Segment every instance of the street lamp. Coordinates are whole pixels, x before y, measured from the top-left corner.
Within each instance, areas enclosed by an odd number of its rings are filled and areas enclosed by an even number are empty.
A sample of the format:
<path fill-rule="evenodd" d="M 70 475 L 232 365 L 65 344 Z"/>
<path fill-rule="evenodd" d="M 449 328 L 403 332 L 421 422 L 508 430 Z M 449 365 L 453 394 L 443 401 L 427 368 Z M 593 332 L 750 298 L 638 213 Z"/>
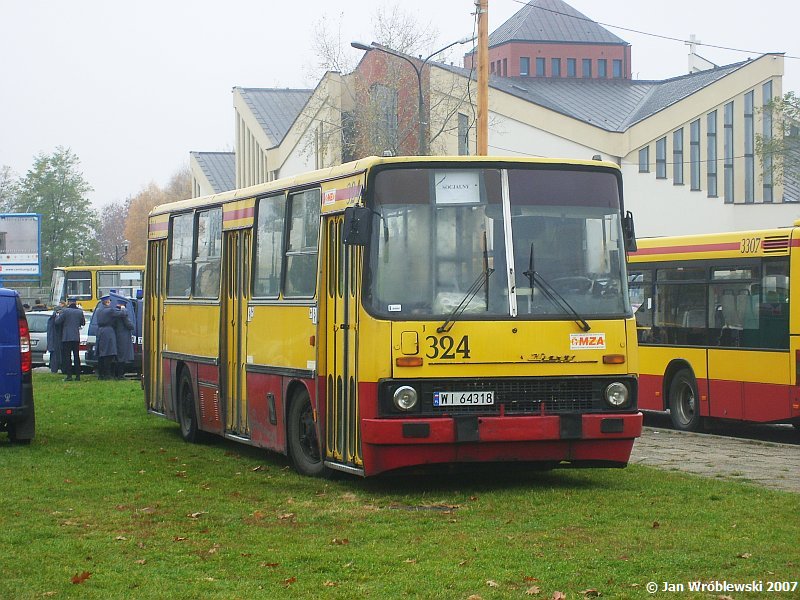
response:
<path fill-rule="evenodd" d="M 115 264 L 118 265 L 120 264 L 120 260 L 126 256 L 129 248 L 129 244 L 128 240 L 123 240 L 122 244 L 116 245 L 114 246 L 115 250 Z M 120 253 L 120 248 L 122 248 L 122 253 Z"/>
<path fill-rule="evenodd" d="M 430 54 L 425 58 L 413 59 L 402 53 L 380 45 L 374 42 L 370 45 L 354 41 L 350 43 L 353 48 L 365 51 L 377 50 L 397 57 L 402 59 L 409 63 L 415 72 L 418 82 L 418 121 L 419 125 L 418 154 L 423 156 L 428 154 L 427 143 L 427 132 L 425 128 L 427 124 L 423 119 L 424 111 L 424 99 L 422 85 L 422 73 L 426 64 L 430 59 L 453 46 L 468 43 L 476 38 L 468 36 L 451 43 Z"/>

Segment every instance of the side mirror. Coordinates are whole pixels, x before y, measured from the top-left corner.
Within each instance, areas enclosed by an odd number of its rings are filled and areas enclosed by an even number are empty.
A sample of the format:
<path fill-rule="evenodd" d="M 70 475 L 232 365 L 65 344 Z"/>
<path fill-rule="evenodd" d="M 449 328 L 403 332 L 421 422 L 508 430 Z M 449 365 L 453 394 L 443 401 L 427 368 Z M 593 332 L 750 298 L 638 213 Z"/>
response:
<path fill-rule="evenodd" d="M 366 207 L 360 206 L 352 206 L 345 209 L 344 213 L 343 234 L 342 240 L 345 245 L 358 246 L 366 246 L 370 238 L 372 218 L 372 210 Z"/>
<path fill-rule="evenodd" d="M 637 252 L 637 246 L 633 214 L 628 210 L 622 220 L 622 223 L 624 241 L 626 252 Z"/>

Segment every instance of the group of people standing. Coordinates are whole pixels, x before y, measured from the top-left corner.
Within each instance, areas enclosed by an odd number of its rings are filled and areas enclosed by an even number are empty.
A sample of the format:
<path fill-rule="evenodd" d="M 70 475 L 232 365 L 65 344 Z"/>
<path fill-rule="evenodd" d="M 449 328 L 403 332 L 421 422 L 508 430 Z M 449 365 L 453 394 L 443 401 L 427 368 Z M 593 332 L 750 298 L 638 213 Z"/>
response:
<path fill-rule="evenodd" d="M 96 310 L 96 318 L 97 330 L 95 351 L 98 358 L 98 379 L 122 379 L 125 372 L 125 365 L 134 360 L 134 350 L 132 338 L 134 327 L 125 302 L 118 302 L 116 306 L 112 306 L 111 295 L 101 296 L 101 303 Z"/>
<path fill-rule="evenodd" d="M 66 303 L 61 301 L 48 321 L 47 331 L 48 349 L 51 357 L 50 362 L 51 372 L 57 372 L 59 368 L 66 376 L 64 381 L 79 381 L 81 372 L 80 345 L 80 328 L 85 325 L 84 311 L 77 304 L 77 298 L 70 297 Z"/>
<path fill-rule="evenodd" d="M 123 379 L 126 364 L 133 361 L 134 351 L 131 333 L 134 327 L 124 302 L 118 302 L 116 306 L 112 306 L 110 294 L 101 298 L 101 303 L 96 308 L 94 317 L 97 327 L 95 354 L 98 360 L 98 379 Z M 67 302 L 60 302 L 48 321 L 47 331 L 48 349 L 50 353 L 50 369 L 54 374 L 60 369 L 65 376 L 64 381 L 79 381 L 82 367 L 80 355 L 80 330 L 85 324 L 84 310 L 77 305 L 77 298 L 70 297 Z"/>

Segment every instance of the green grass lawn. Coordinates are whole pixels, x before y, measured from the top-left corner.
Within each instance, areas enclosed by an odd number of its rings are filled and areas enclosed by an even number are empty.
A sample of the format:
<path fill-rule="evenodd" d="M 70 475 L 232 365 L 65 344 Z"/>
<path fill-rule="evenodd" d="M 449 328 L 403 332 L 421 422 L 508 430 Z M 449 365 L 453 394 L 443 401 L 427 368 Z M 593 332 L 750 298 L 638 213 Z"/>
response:
<path fill-rule="evenodd" d="M 92 376 L 70 384 L 47 372 L 34 375 L 38 434 L 30 446 L 10 446 L 5 435 L 0 442 L 0 478 L 4 481 L 0 517 L 0 598 L 401 598 L 515 598 L 591 597 L 593 589 L 606 598 L 718 598 L 718 593 L 646 593 L 647 582 L 800 580 L 800 495 L 766 490 L 752 485 L 712 480 L 635 466 L 622 470 L 564 470 L 545 473 L 515 470 L 485 474 L 323 481 L 294 474 L 284 457 L 219 439 L 206 445 L 188 445 L 180 439 L 176 424 L 146 414 L 139 382 L 98 381 Z M 727 594 L 734 598 L 765 597 L 763 593 Z M 768 597 L 797 597 L 795 592 Z"/>

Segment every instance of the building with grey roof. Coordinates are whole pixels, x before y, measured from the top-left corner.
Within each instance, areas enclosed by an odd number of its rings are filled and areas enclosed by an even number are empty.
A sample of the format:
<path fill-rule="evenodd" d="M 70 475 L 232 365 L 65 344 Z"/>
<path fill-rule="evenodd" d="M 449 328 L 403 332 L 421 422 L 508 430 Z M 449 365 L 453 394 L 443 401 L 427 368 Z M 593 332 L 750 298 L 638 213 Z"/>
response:
<path fill-rule="evenodd" d="M 235 152 L 198 152 L 192 151 L 190 155 L 190 170 L 192 174 L 193 197 L 215 194 L 231 190 L 236 188 L 235 177 Z"/>

